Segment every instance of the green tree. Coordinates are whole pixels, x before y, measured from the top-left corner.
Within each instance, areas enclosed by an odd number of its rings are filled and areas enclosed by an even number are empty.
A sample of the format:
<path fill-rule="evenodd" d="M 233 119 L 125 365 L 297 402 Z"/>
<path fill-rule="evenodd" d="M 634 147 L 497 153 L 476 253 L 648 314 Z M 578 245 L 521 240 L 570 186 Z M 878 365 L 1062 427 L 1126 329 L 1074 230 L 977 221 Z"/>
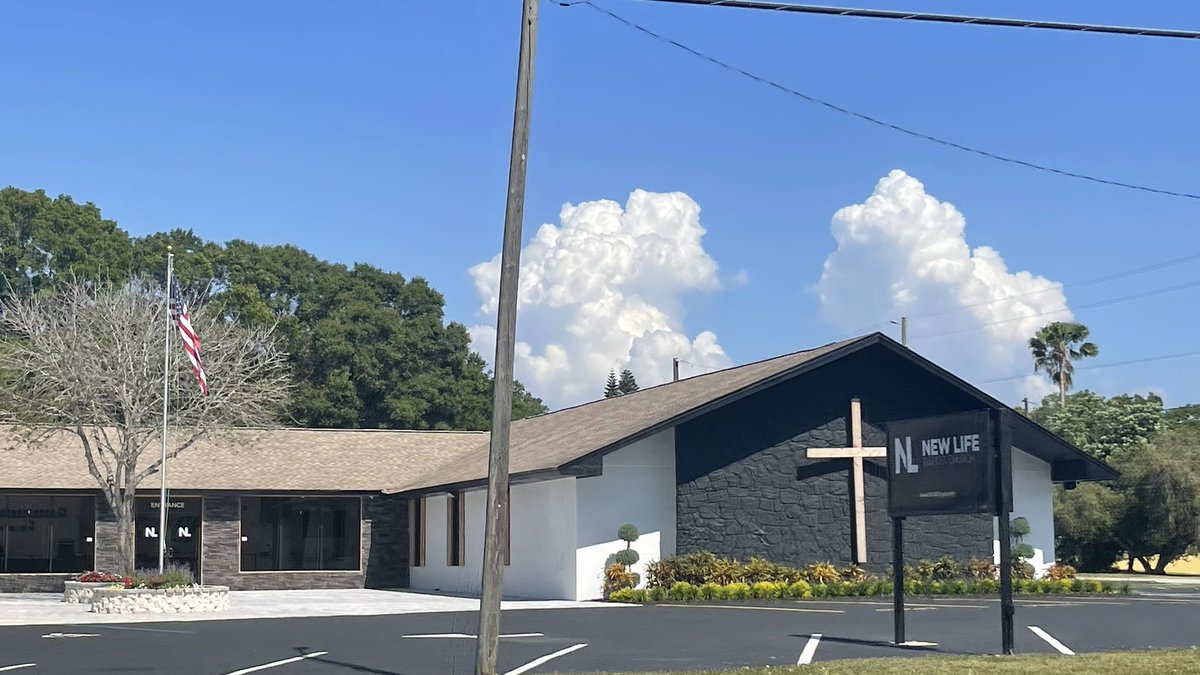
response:
<path fill-rule="evenodd" d="M 618 389 L 621 395 L 629 394 L 638 391 L 639 387 L 631 370 L 627 369 L 623 369 L 619 375 Z"/>
<path fill-rule="evenodd" d="M 619 387 L 617 378 L 614 370 L 610 370 L 604 391 L 604 399 L 620 396 L 622 392 Z"/>
<path fill-rule="evenodd" d="M 99 208 L 90 203 L 78 204 L 68 196 L 50 197 L 42 190 L 31 192 L 10 187 L 0 190 L 0 271 L 17 295 L 29 295 L 46 288 L 59 278 L 69 275 L 84 278 L 125 279 L 130 273 L 130 243 L 128 235 L 117 227 L 114 221 L 103 218 Z"/>
<path fill-rule="evenodd" d="M 1125 519 L 1126 500 L 1123 494 L 1109 485 L 1094 483 L 1082 483 L 1072 490 L 1056 487 L 1054 493 L 1054 512 L 1056 543 L 1056 551 L 1058 558 L 1085 572 L 1103 571 L 1107 569 L 1122 556 L 1125 547 L 1118 536 L 1118 527 Z"/>
<path fill-rule="evenodd" d="M 1098 356 L 1099 349 L 1096 344 L 1086 341 L 1089 335 L 1089 329 L 1083 324 L 1071 322 L 1053 322 L 1043 327 L 1028 342 L 1034 360 L 1035 372 L 1044 371 L 1052 382 L 1059 387 L 1060 404 L 1065 406 L 1066 392 L 1072 386 L 1074 367 L 1074 362 L 1083 358 Z"/>
<path fill-rule="evenodd" d="M 1143 452 L 1120 463 L 1122 472 L 1121 489 L 1127 501 L 1116 533 L 1129 555 L 1140 560 L 1144 568 L 1164 575 L 1166 566 L 1183 555 L 1200 541 L 1200 433 L 1193 430 L 1175 430 L 1163 433 Z M 1152 568 L 1147 561 L 1152 556 L 1158 556 Z"/>
<path fill-rule="evenodd" d="M 1065 405 L 1055 405 L 1056 396 L 1049 396 L 1030 414 L 1033 419 L 1061 437 L 1097 458 L 1103 460 L 1126 455 L 1141 448 L 1152 439 L 1164 425 L 1163 400 L 1154 393 L 1129 395 L 1125 394 L 1107 398 L 1086 390 L 1068 394 Z"/>
<path fill-rule="evenodd" d="M 1164 427 L 1170 429 L 1195 429 L 1200 430 L 1200 404 L 1189 404 L 1169 409 L 1164 412 Z"/>

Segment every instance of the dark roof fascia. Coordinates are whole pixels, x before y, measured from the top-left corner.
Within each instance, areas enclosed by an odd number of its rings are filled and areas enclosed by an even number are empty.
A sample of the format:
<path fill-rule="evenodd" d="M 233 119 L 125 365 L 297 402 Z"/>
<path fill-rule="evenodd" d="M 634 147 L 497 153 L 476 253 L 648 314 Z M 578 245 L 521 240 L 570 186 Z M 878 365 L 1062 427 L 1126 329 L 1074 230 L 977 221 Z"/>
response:
<path fill-rule="evenodd" d="M 1057 460 L 1038 455 L 1034 450 L 1021 447 L 1022 450 L 1052 464 L 1065 461 L 1081 461 L 1090 467 L 1091 471 L 1086 471 L 1087 477 L 1072 477 L 1059 480 L 1052 478 L 1055 482 L 1098 480 L 1114 480 L 1120 476 L 1119 472 L 1058 436 L 1033 420 L 1020 414 L 1012 414 L 1010 418 L 1046 443 L 1058 446 L 1072 456 L 1072 460 Z M 880 343 L 920 367 L 924 368 L 965 393 L 980 400 L 993 409 L 1012 409 L 1011 407 L 908 348 L 881 334 L 877 334 L 882 339 Z"/>
<path fill-rule="evenodd" d="M 559 470 L 566 471 L 581 463 L 590 462 L 662 431 L 682 424 L 722 407 L 820 367 L 880 342 L 880 338 L 888 339 L 878 332 L 837 348 L 827 353 L 803 362 L 793 367 L 701 405 L 582 456 L 560 466 Z"/>
<path fill-rule="evenodd" d="M 736 391 L 657 424 L 560 466 L 560 470 L 566 470 L 579 463 L 594 460 L 668 428 L 684 423 L 719 408 L 874 345 L 880 345 L 928 372 L 953 387 L 995 409 L 1011 409 L 1011 407 L 887 336 L 876 332 Z M 1079 477 L 1075 471 L 1067 472 L 1060 468 L 1059 474 L 1071 476 L 1052 480 L 1059 481 L 1115 480 L 1120 473 L 1067 442 L 1027 417 L 1015 413 L 1011 418 L 1039 436 L 1042 441 L 1058 446 L 1072 456 L 1072 460 L 1056 460 L 1063 461 L 1081 461 L 1090 468 Z M 1053 465 L 1056 461 L 1023 448 L 1027 452 Z"/>
<path fill-rule="evenodd" d="M 511 474 L 509 478 L 510 485 L 515 485 L 539 482 L 567 477 L 585 478 L 601 475 L 602 464 L 599 460 L 575 466 L 576 462 L 571 462 L 572 466 L 523 472 Z M 419 497 L 473 490 L 487 487 L 488 482 L 486 478 L 415 489 L 395 491 L 383 490 L 384 495 L 399 495 L 405 497 Z"/>

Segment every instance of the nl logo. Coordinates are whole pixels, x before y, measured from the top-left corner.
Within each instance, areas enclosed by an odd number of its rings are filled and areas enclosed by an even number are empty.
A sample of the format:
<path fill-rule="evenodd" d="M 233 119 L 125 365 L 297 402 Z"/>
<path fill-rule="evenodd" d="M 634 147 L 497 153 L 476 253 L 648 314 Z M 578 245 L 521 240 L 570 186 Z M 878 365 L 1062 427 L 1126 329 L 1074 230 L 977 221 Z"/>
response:
<path fill-rule="evenodd" d="M 920 467 L 914 460 L 912 456 L 912 448 L 911 437 L 904 437 L 903 439 L 899 438 L 894 439 L 894 474 L 909 473 L 918 473 Z"/>

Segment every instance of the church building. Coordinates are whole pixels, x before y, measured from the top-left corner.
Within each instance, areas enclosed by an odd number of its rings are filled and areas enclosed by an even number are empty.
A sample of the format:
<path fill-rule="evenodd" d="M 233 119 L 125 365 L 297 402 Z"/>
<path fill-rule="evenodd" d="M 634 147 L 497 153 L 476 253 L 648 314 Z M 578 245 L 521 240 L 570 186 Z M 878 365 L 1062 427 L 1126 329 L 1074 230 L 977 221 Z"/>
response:
<path fill-rule="evenodd" d="M 508 597 L 587 600 L 601 596 L 603 566 L 625 544 L 616 537 L 622 523 L 638 527 L 639 568 L 666 555 L 702 550 L 743 560 L 755 556 L 795 566 L 824 561 L 882 572 L 891 562 L 891 525 L 888 517 L 884 427 L 891 421 L 983 409 L 1003 409 L 1007 406 L 880 333 L 876 333 L 517 421 L 511 430 L 509 526 L 503 589 Z M 377 587 L 471 594 L 480 590 L 488 434 L 471 432 L 283 430 L 248 433 L 243 447 L 209 445 L 190 449 L 171 464 L 168 534 L 174 559 L 193 567 L 203 581 L 238 588 Z M 68 573 L 111 565 L 115 525 L 74 441 L 66 435 L 34 451 L 0 450 L 0 590 L 53 590 Z M 1044 568 L 1055 560 L 1052 484 L 1116 479 L 1116 472 L 1021 415 L 1012 415 L 1013 514 L 1028 519 L 1035 566 Z M 982 514 L 909 517 L 905 529 L 906 558 L 995 557 L 997 519 Z M 157 550 L 156 520 L 145 517 L 134 534 L 139 551 Z M 157 513 L 157 490 L 148 485 L 138 511 Z"/>

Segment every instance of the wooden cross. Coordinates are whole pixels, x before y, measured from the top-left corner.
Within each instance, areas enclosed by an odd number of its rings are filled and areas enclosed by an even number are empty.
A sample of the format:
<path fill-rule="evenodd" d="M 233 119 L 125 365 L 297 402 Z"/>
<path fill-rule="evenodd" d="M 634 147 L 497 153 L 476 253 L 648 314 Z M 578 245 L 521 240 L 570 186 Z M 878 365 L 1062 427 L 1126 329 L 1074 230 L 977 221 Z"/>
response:
<path fill-rule="evenodd" d="M 852 479 L 853 491 L 852 500 L 854 517 L 853 560 L 854 564 L 866 564 L 867 551 L 866 528 L 866 510 L 864 486 L 863 465 L 864 458 L 886 458 L 886 447 L 864 447 L 862 441 L 861 401 L 856 398 L 851 400 L 850 428 L 848 436 L 851 447 L 837 448 L 807 448 L 808 459 L 835 459 L 850 458 L 852 462 Z"/>

